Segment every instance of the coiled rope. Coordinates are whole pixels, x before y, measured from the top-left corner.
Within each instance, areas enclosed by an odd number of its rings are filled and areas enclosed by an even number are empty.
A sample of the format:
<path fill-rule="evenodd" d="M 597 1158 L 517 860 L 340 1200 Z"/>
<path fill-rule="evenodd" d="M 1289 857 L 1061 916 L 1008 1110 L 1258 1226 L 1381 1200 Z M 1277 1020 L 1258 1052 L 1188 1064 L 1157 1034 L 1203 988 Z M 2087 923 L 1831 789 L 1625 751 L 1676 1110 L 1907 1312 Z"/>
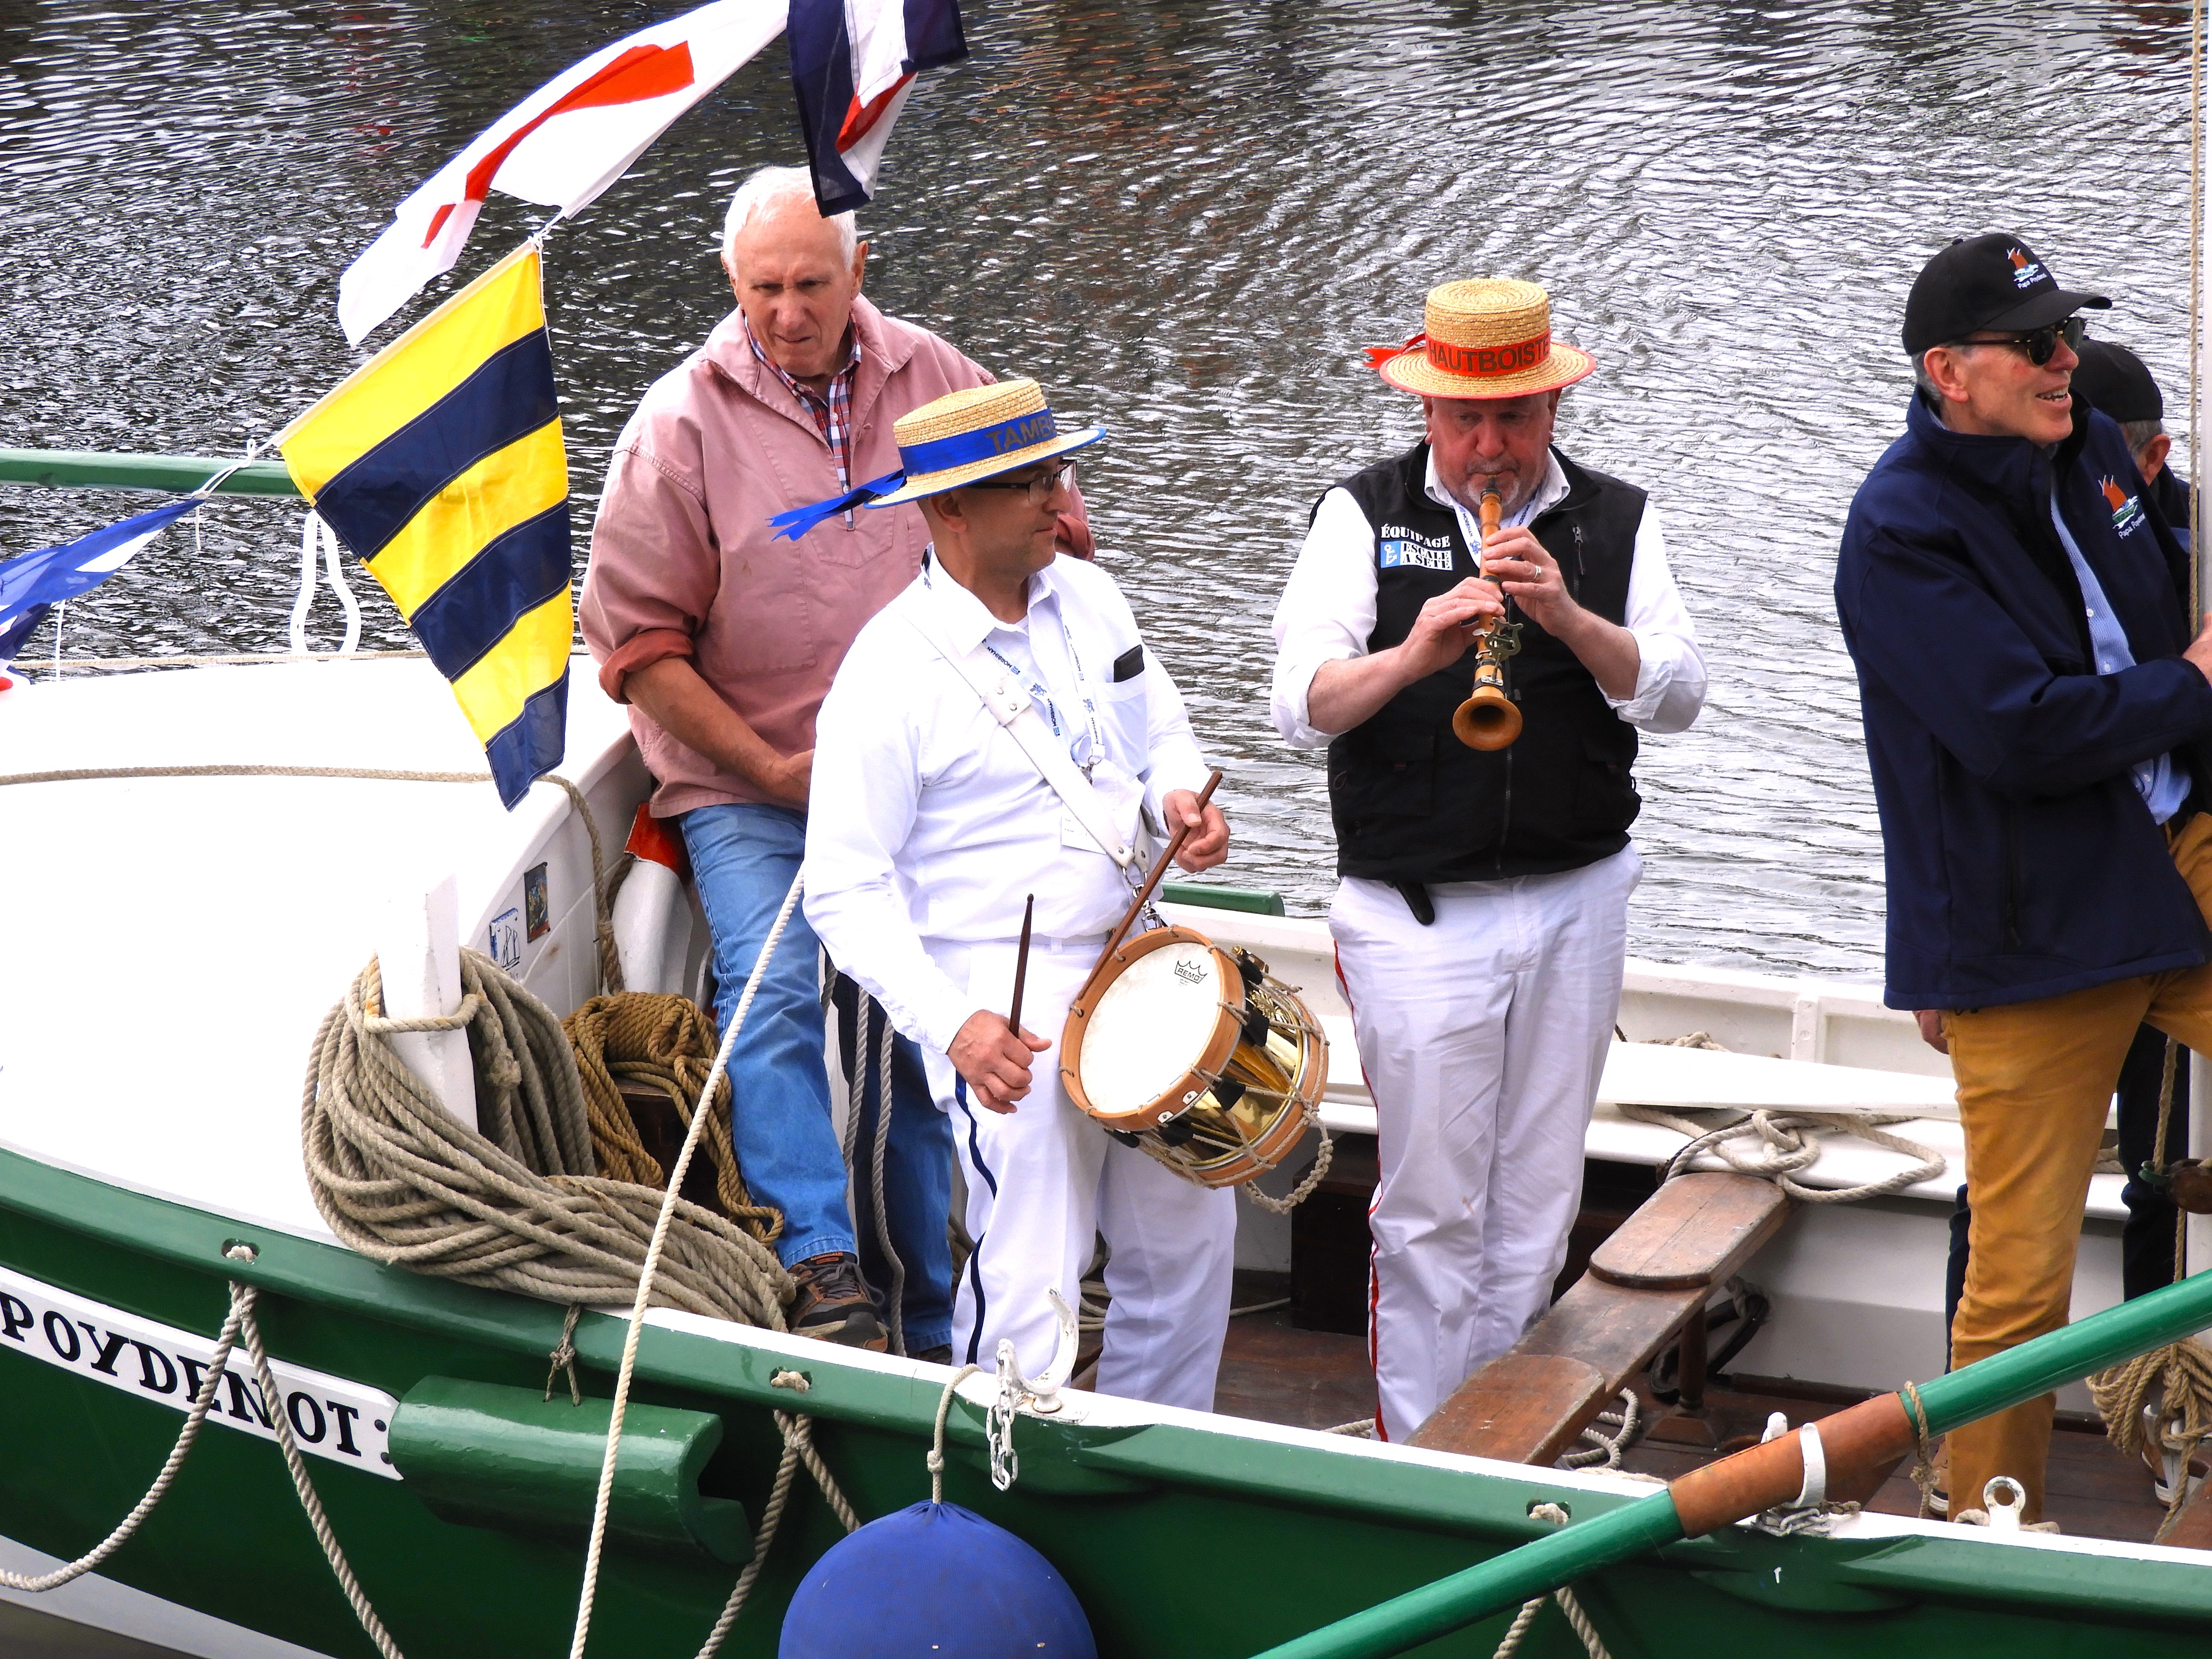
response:
<path fill-rule="evenodd" d="M 460 951 L 463 1003 L 453 1015 L 401 1020 L 381 1017 L 378 964 L 367 966 L 318 1030 L 302 1095 L 302 1139 L 308 1182 L 318 1209 L 343 1243 L 376 1260 L 469 1284 L 586 1307 L 620 1307 L 634 1299 L 644 1266 L 653 1264 L 659 1304 L 778 1330 L 793 1285 L 772 1252 L 736 1223 L 653 1188 L 597 1176 L 580 1079 L 566 1036 L 549 1009 L 478 952 Z M 399 1058 L 389 1039 L 404 1032 L 471 1030 L 482 1133 L 459 1122 Z"/>
<path fill-rule="evenodd" d="M 627 993 L 589 1000 L 562 1023 L 575 1056 L 601 1175 L 660 1190 L 667 1174 L 642 1143 L 620 1086 L 621 1081 L 652 1085 L 665 1096 L 686 1130 L 712 1065 L 716 1041 L 711 1020 L 694 1002 L 677 994 Z M 779 1211 L 751 1202 L 732 1140 L 732 1091 L 726 1075 L 716 1088 L 705 1132 L 707 1153 L 715 1170 L 715 1200 L 721 1212 L 767 1245 L 780 1236 L 784 1221 Z"/>
<path fill-rule="evenodd" d="M 1947 1174 L 1948 1160 L 1937 1150 L 1887 1131 L 1882 1126 L 1914 1121 L 1917 1114 L 1749 1110 L 1729 1108 L 1686 1109 L 1702 1118 L 1723 1120 L 1715 1126 L 1675 1111 L 1623 1103 L 1615 1108 L 1628 1119 L 1672 1129 L 1689 1140 L 1663 1167 L 1661 1184 L 1686 1173 L 1698 1155 L 1711 1151 L 1738 1173 L 1774 1182 L 1794 1200 L 1814 1205 L 1850 1203 L 1892 1194 Z M 1848 1134 L 1918 1161 L 1877 1182 L 1840 1188 L 1813 1188 L 1792 1178 L 1820 1160 L 1825 1134 Z M 1654 1044 L 1729 1052 L 1703 1031 Z M 1759 1143 L 1749 1151 L 1738 1151 L 1732 1143 L 1742 1139 Z"/>

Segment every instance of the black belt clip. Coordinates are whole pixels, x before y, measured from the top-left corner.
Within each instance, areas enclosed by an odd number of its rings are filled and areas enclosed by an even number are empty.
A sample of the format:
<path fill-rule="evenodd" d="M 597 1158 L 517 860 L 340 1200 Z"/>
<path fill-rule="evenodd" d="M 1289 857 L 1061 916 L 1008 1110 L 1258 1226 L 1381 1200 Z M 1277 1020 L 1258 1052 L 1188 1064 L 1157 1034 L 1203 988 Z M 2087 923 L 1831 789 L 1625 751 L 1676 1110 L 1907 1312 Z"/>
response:
<path fill-rule="evenodd" d="M 1410 880 L 1401 880 L 1390 884 L 1405 901 L 1417 922 L 1423 927 L 1432 926 L 1437 917 L 1432 900 L 1424 884 Z"/>

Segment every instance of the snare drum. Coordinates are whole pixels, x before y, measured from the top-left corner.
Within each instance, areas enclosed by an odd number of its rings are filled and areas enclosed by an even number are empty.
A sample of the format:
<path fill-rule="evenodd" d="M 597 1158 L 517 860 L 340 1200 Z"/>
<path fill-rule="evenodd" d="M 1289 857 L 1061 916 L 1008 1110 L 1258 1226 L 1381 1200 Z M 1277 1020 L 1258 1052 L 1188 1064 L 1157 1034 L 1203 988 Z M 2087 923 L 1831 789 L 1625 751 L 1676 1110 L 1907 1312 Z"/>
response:
<path fill-rule="evenodd" d="M 1224 951 L 1194 930 L 1170 926 L 1127 939 L 1097 969 L 1074 1000 L 1060 1039 L 1061 1077 L 1071 1099 L 1108 1129 L 1199 1185 L 1218 1188 L 1248 1182 L 1279 1164 L 1314 1121 L 1328 1075 L 1326 1038 L 1299 999 L 1248 951 Z"/>

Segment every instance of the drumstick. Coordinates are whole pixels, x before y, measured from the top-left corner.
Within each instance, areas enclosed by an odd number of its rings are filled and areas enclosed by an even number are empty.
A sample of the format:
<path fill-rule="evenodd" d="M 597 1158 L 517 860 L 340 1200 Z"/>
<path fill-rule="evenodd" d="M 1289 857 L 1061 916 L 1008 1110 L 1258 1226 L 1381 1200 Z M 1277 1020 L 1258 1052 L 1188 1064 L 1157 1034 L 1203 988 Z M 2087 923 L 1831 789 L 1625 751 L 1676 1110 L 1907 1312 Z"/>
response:
<path fill-rule="evenodd" d="M 1102 963 L 1111 957 L 1145 907 L 1169 866 L 1189 835 L 1192 826 L 1187 822 L 1176 827 L 1167 847 L 1161 854 L 1133 903 L 1109 937 L 1100 959 Z M 1224 773 L 1215 768 L 1195 801 L 1200 817 Z"/>
<path fill-rule="evenodd" d="M 1008 1018 L 1009 1028 L 1018 1037 L 1021 1030 L 1020 1018 L 1025 983 L 1026 967 L 1030 948 L 1034 904 L 1034 893 L 1026 897 L 1024 922 L 1020 936 L 1011 1010 Z"/>

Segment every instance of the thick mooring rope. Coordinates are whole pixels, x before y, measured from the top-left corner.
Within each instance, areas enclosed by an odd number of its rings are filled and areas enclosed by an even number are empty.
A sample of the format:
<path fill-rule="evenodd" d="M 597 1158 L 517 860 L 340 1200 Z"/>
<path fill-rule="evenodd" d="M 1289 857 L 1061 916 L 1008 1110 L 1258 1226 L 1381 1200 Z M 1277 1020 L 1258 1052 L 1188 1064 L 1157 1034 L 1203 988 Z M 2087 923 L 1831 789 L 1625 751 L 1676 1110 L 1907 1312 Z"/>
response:
<path fill-rule="evenodd" d="M 398 1021 L 381 1017 L 377 964 L 365 968 L 318 1031 L 303 1093 L 302 1127 L 306 1169 L 317 1207 L 343 1243 L 381 1262 L 566 1304 L 617 1309 L 630 1305 L 653 1243 L 662 1192 L 596 1175 L 580 1079 L 566 1036 L 550 1010 L 479 953 L 461 951 L 463 1002 L 454 1015 Z M 771 1251 L 735 1223 L 671 1195 L 675 1212 L 654 1296 L 659 1304 L 780 1330 L 793 1285 Z M 456 1119 L 400 1060 L 389 1039 L 403 1032 L 467 1030 L 474 1036 L 480 1134 Z"/>
<path fill-rule="evenodd" d="M 2154 1455 L 2176 1455 L 2179 1470 L 2170 1486 L 2167 1518 L 2159 1530 L 2162 1537 L 2190 1496 L 2189 1463 L 2201 1447 L 2212 1441 L 2212 1348 L 2195 1338 L 2141 1355 L 2087 1379 L 2087 1384 L 2106 1426 L 2108 1441 L 2123 1454 L 2150 1462 Z M 2146 1413 L 2155 1402 L 2155 1429 L 2146 1425 Z"/>
<path fill-rule="evenodd" d="M 589 1000 L 562 1024 L 576 1057 L 601 1175 L 659 1189 L 665 1187 L 666 1173 L 641 1140 L 619 1085 L 622 1081 L 650 1085 L 668 1098 L 680 1123 L 689 1130 L 692 1101 L 699 1097 L 711 1068 L 717 1040 L 710 1018 L 690 999 L 676 994 L 629 993 Z M 717 1087 L 705 1129 L 705 1149 L 715 1171 L 715 1199 L 722 1215 L 738 1223 L 763 1243 L 772 1243 L 782 1229 L 781 1212 L 753 1203 L 743 1181 L 732 1136 L 732 1092 L 726 1075 Z"/>

